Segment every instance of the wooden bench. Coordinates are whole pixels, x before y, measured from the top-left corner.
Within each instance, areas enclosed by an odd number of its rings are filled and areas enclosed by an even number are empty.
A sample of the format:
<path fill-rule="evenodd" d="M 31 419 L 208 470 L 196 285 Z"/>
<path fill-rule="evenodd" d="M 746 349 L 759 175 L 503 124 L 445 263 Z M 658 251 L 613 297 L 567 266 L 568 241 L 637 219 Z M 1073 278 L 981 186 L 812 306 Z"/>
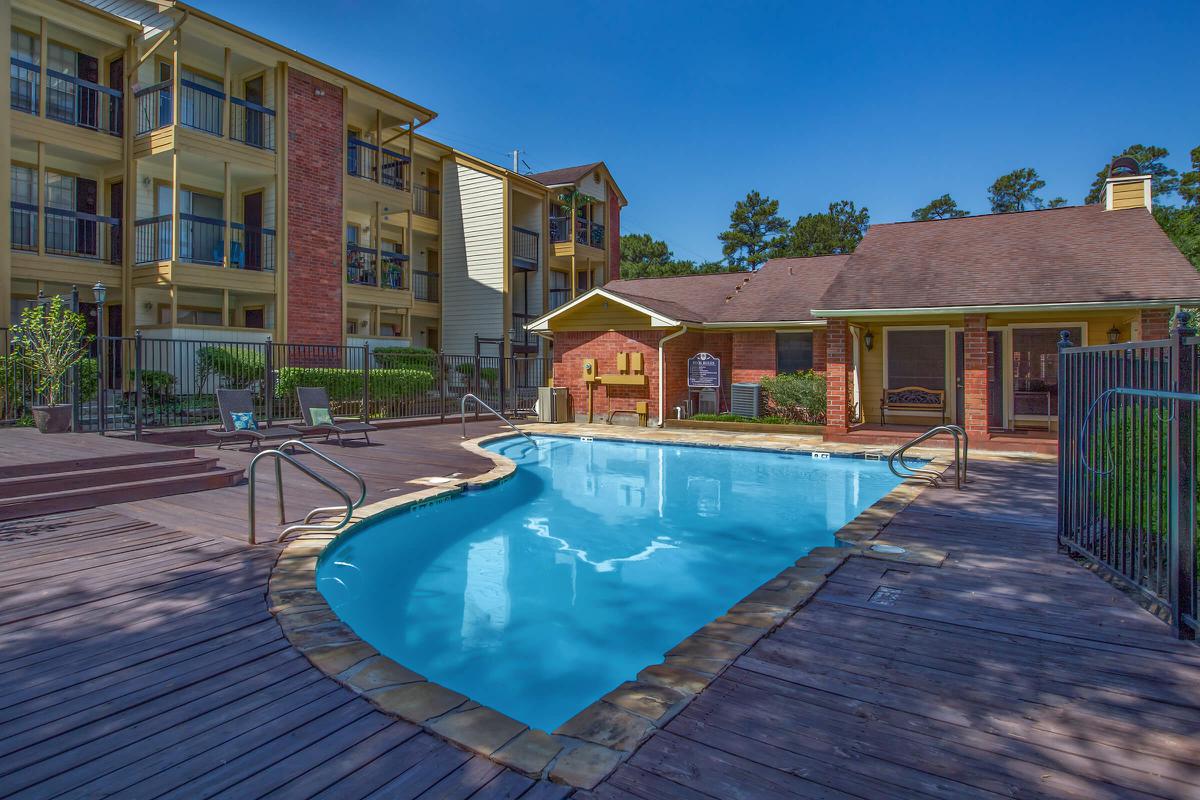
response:
<path fill-rule="evenodd" d="M 940 412 L 942 425 L 946 423 L 946 414 L 945 391 L 916 386 L 907 386 L 896 388 L 889 388 L 884 390 L 880 405 L 881 417 L 881 425 L 886 425 L 886 412 L 891 411 L 895 412 L 912 411 L 935 411 Z"/>

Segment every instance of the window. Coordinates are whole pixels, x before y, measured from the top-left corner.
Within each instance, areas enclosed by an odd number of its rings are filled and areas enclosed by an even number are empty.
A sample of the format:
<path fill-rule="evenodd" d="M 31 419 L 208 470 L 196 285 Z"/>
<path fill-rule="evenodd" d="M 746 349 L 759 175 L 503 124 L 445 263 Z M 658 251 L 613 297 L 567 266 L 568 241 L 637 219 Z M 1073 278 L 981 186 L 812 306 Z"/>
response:
<path fill-rule="evenodd" d="M 889 389 L 911 386 L 918 386 L 934 390 L 946 390 L 946 332 L 942 330 L 899 330 L 887 330 L 886 382 Z"/>
<path fill-rule="evenodd" d="M 777 333 L 776 338 L 776 371 L 780 374 L 811 370 L 813 366 L 813 335 L 810 331 L 796 333 Z"/>
<path fill-rule="evenodd" d="M 11 198 L 12 202 L 32 205 L 36 204 L 36 170 L 32 168 L 13 164 L 11 168 Z"/>
<path fill-rule="evenodd" d="M 21 250 L 36 250 L 37 248 L 36 170 L 31 168 L 14 164 L 11 168 L 11 201 L 13 205 L 11 213 L 11 232 L 13 249 Z"/>
<path fill-rule="evenodd" d="M 21 63 L 11 63 L 10 68 L 11 107 L 30 113 L 37 113 L 37 87 L 40 80 L 39 55 L 40 37 L 13 28 L 11 32 L 11 59 Z"/>
<path fill-rule="evenodd" d="M 1056 326 L 1043 328 L 1012 328 L 1013 385 L 1013 415 L 1033 415 L 1043 417 L 1053 414 L 1057 406 L 1058 383 L 1057 366 L 1058 362 L 1057 341 L 1061 330 L 1069 330 L 1072 342 L 1083 342 L 1081 326 L 1069 327 Z"/>

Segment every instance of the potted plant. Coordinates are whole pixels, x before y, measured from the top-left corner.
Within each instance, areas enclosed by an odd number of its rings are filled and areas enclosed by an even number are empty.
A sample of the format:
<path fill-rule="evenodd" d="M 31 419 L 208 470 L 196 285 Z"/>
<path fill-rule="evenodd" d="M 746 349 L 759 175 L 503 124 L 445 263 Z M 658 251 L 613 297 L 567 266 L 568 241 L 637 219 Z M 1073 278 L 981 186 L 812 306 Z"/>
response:
<path fill-rule="evenodd" d="M 35 424 L 41 433 L 60 433 L 69 430 L 71 422 L 71 404 L 59 402 L 64 379 L 73 367 L 87 357 L 89 340 L 84 317 L 66 306 L 60 296 L 55 296 L 47 303 L 40 303 L 22 311 L 21 318 L 13 330 L 14 344 L 14 359 L 30 372 L 35 392 L 46 399 L 46 404 L 32 406 Z"/>

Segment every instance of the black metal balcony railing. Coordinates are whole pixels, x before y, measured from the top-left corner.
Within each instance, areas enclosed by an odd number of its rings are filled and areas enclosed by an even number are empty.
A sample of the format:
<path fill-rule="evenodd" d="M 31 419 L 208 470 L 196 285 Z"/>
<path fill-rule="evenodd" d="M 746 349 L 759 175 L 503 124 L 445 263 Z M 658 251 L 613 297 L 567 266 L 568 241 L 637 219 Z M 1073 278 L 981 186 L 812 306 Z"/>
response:
<path fill-rule="evenodd" d="M 550 234 L 552 242 L 561 243 L 570 241 L 571 221 L 568 217 L 551 217 L 549 221 L 550 225 Z"/>
<path fill-rule="evenodd" d="M 590 245 L 595 248 L 601 249 L 605 249 L 605 229 L 604 224 L 593 222 L 590 227 Z"/>
<path fill-rule="evenodd" d="M 180 253 L 179 260 L 191 263 L 207 265 L 222 265 L 224 261 L 224 237 L 225 223 L 223 219 L 205 217 L 187 213 L 180 213 Z"/>
<path fill-rule="evenodd" d="M 119 136 L 122 129 L 121 115 L 122 93 L 123 92 L 53 70 L 47 70 L 46 118 Z"/>
<path fill-rule="evenodd" d="M 408 256 L 402 253 L 386 250 L 381 252 L 382 266 L 382 278 L 381 285 L 385 288 L 400 290 L 408 288 L 405 278 L 406 264 L 408 260 Z"/>
<path fill-rule="evenodd" d="M 246 225 L 236 222 L 230 222 L 230 253 L 229 264 L 231 268 L 270 272 L 275 270 L 275 230 Z"/>
<path fill-rule="evenodd" d="M 18 202 L 11 202 L 11 249 L 22 251 L 37 251 L 38 222 L 37 205 Z"/>
<path fill-rule="evenodd" d="M 180 79 L 180 125 L 218 136 L 223 135 L 223 118 L 225 99 L 224 92 L 184 79 Z"/>
<path fill-rule="evenodd" d="M 536 349 L 538 345 L 538 335 L 526 330 L 525 326 L 537 318 L 536 315 L 520 312 L 513 312 L 512 316 L 513 320 L 511 335 L 511 342 L 514 347 L 524 349 Z"/>
<path fill-rule="evenodd" d="M 421 301 L 432 302 L 439 302 L 440 274 L 435 272 L 413 269 L 412 273 L 414 298 Z"/>
<path fill-rule="evenodd" d="M 567 303 L 570 299 L 570 289 L 566 288 L 551 288 L 548 293 L 548 310 L 552 310 Z"/>
<path fill-rule="evenodd" d="M 38 113 L 39 99 L 40 65 L 15 57 L 10 57 L 10 83 L 11 91 L 10 104 L 11 108 L 36 115 Z"/>
<path fill-rule="evenodd" d="M 275 111 L 236 97 L 230 97 L 230 138 L 253 147 L 275 151 Z"/>
<path fill-rule="evenodd" d="M 172 229 L 171 222 L 172 218 L 169 214 L 150 218 L 140 219 L 135 222 L 135 246 L 134 259 L 136 264 L 147 264 L 171 259 L 172 243 Z"/>
<path fill-rule="evenodd" d="M 120 219 L 70 210 L 46 207 L 44 211 L 45 227 L 45 253 L 52 255 L 98 260 L 113 263 L 114 249 L 119 261 L 120 245 Z"/>
<path fill-rule="evenodd" d="M 382 149 L 382 160 L 380 160 L 380 148 L 375 145 L 354 137 L 349 137 L 347 141 L 347 172 L 351 175 L 380 183 L 404 191 L 407 187 L 407 172 L 410 161 L 409 157 L 386 149 Z"/>
<path fill-rule="evenodd" d="M 413 190 L 414 194 L 414 213 L 433 219 L 438 219 L 440 214 L 440 193 L 438 189 L 414 184 Z"/>
<path fill-rule="evenodd" d="M 536 270 L 540 262 L 539 254 L 540 244 L 540 235 L 536 232 L 513 225 L 512 254 L 514 268 L 529 271 Z"/>
<path fill-rule="evenodd" d="M 171 125 L 172 115 L 172 97 L 171 90 L 172 82 L 168 80 L 138 90 L 134 95 L 136 106 L 136 125 L 135 132 L 139 135 Z"/>
<path fill-rule="evenodd" d="M 353 244 L 347 244 L 346 268 L 347 272 L 346 279 L 348 283 L 356 285 L 366 285 L 373 286 L 377 284 L 376 271 L 375 248 L 365 247 Z"/>

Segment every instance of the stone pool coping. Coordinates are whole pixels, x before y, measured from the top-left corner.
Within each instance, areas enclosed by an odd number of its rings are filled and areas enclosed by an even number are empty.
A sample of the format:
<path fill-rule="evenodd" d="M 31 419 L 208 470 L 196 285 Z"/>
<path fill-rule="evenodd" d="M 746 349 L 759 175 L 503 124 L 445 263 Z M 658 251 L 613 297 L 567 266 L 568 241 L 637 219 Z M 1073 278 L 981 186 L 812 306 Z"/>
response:
<path fill-rule="evenodd" d="M 888 543 L 878 535 L 897 513 L 913 502 L 928 484 L 906 479 L 835 533 L 847 546 L 816 548 L 666 652 L 662 662 L 645 667 L 637 676 L 597 699 L 551 733 L 535 729 L 426 678 L 378 652 L 338 618 L 316 587 L 316 562 L 335 534 L 304 534 L 289 542 L 280 552 L 269 580 L 268 607 L 291 644 L 323 673 L 365 697 L 383 711 L 417 725 L 434 735 L 527 775 L 586 789 L 593 788 L 655 731 L 665 725 L 739 657 L 806 605 L 836 569 L 853 555 L 925 565 L 938 565 L 945 559 L 945 551 L 908 545 L 902 554 L 872 552 L 871 545 Z M 494 462 L 491 470 L 475 477 L 432 486 L 421 478 L 410 483 L 427 487 L 357 509 L 350 526 L 451 498 L 470 489 L 493 486 L 513 476 L 517 467 L 510 459 L 483 448 L 486 443 L 515 436 L 507 431 L 462 442 L 464 448 Z M 597 432 L 592 439 L 805 453 L 826 450 L 821 447 L 672 441 L 628 435 L 606 436 Z M 949 457 L 935 454 L 928 465 L 941 472 L 952 466 Z"/>

